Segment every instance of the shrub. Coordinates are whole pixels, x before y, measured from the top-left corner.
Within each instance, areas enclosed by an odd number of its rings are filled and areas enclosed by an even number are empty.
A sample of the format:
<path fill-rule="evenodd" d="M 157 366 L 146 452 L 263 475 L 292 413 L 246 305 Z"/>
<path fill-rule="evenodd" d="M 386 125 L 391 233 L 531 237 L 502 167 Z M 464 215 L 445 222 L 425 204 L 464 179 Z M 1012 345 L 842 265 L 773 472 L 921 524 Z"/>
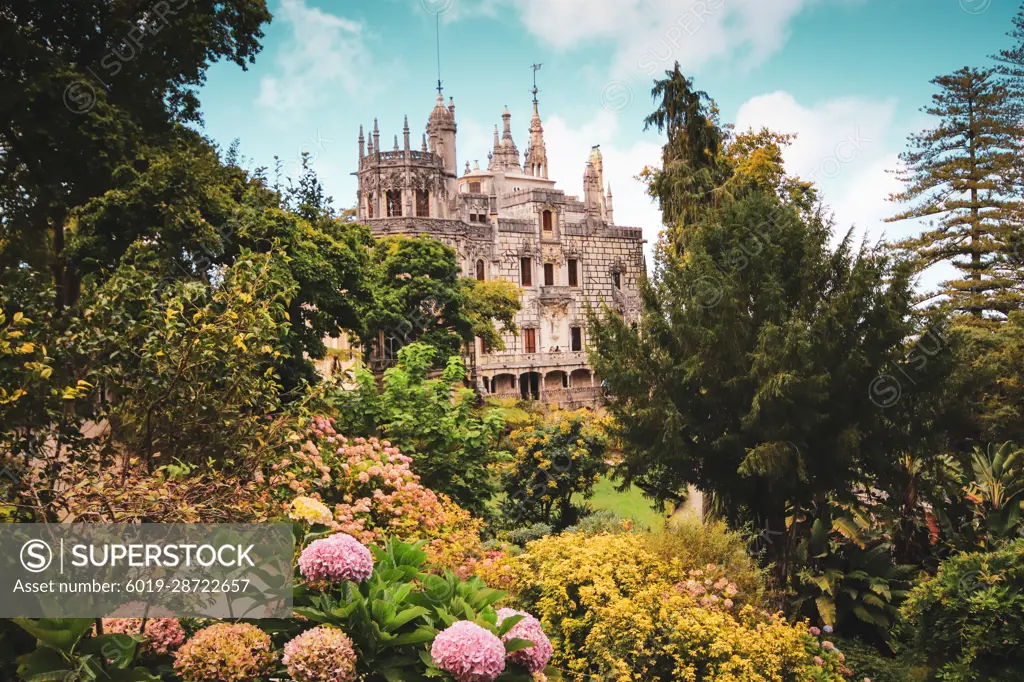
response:
<path fill-rule="evenodd" d="M 529 542 L 535 540 L 551 535 L 554 529 L 549 524 L 543 523 L 536 523 L 510 531 L 506 535 L 508 542 L 523 547 Z"/>
<path fill-rule="evenodd" d="M 288 438 L 292 443 L 290 454 L 272 466 L 265 482 L 282 501 L 292 519 L 325 525 L 353 536 L 362 543 L 373 543 L 387 536 L 409 541 L 422 539 L 428 541 L 427 551 L 432 563 L 448 568 L 457 568 L 484 555 L 480 533 L 483 523 L 443 495 L 439 495 L 424 486 L 410 467 L 412 460 L 385 440 L 357 438 L 352 440 L 337 433 L 332 418 L 317 417 L 297 428 Z M 330 512 L 331 518 L 324 517 L 324 506 Z"/>
<path fill-rule="evenodd" d="M 1024 666 L 1024 655 L 1020 646 L 1024 640 L 1024 540 L 1018 540 L 992 552 L 959 554 L 942 562 L 937 575 L 924 581 L 914 589 L 902 609 L 904 617 L 914 629 L 915 645 L 937 671 L 938 678 L 948 682 L 971 682 L 994 679 L 1005 680 L 1019 679 Z"/>
<path fill-rule="evenodd" d="M 217 623 L 195 633 L 178 651 L 175 658 L 175 670 L 185 682 L 247 682 L 267 676 L 273 669 L 275 658 L 270 637 L 253 625 L 242 623 Z"/>
<path fill-rule="evenodd" d="M 847 666 L 857 672 L 857 681 L 865 677 L 874 682 L 926 682 L 929 672 L 923 662 L 912 652 L 906 652 L 896 656 L 883 653 L 857 639 L 837 638 L 836 643 L 845 655 Z"/>
<path fill-rule="evenodd" d="M 512 570 L 511 588 L 516 606 L 535 613 L 553 642 L 555 664 L 574 675 L 613 680 L 721 682 L 793 680 L 836 681 L 844 679 L 840 653 L 822 648 L 805 627 L 788 625 L 780 616 L 757 609 L 762 593 L 760 574 L 743 552 L 744 540 L 715 523 L 704 529 L 687 524 L 663 534 L 633 533 L 596 535 L 564 534 L 533 541 L 521 555 L 507 558 Z"/>
<path fill-rule="evenodd" d="M 586 410 L 568 413 L 557 413 L 512 432 L 509 437 L 515 449 L 513 461 L 503 476 L 503 487 L 507 496 L 501 506 L 503 515 L 515 525 L 526 523 L 544 523 L 562 529 L 576 522 L 580 512 L 573 504 L 573 499 L 590 499 L 594 486 L 608 467 L 606 460 L 609 419 L 595 416 Z"/>
<path fill-rule="evenodd" d="M 339 391 L 335 397 L 339 430 L 353 437 L 375 437 L 386 438 L 412 460 L 425 485 L 436 492 L 447 495 L 463 507 L 481 517 L 486 510 L 486 504 L 496 490 L 492 466 L 506 456 L 498 447 L 504 427 L 503 410 L 490 407 L 478 408 L 478 395 L 464 387 L 466 368 L 461 357 L 451 356 L 439 378 L 430 378 L 431 367 L 438 350 L 422 343 L 411 343 L 399 351 L 396 365 L 385 371 L 381 386 L 369 369 L 357 369 L 355 373 L 356 387 L 352 390 Z"/>
<path fill-rule="evenodd" d="M 348 635 L 358 656 L 355 662 L 355 676 L 360 679 L 412 680 L 443 676 L 444 671 L 457 681 L 476 682 L 527 680 L 530 672 L 542 672 L 550 656 L 547 638 L 521 614 L 498 613 L 492 605 L 504 596 L 504 592 L 490 589 L 478 578 L 461 579 L 451 571 L 438 575 L 426 572 L 429 568 L 422 543 L 408 544 L 390 539 L 383 547 L 371 546 L 374 559 L 372 575 L 358 584 L 346 579 L 317 580 L 298 585 L 295 590 L 295 610 L 304 620 L 291 623 L 287 629 L 298 630 L 312 624 L 339 628 Z M 527 656 L 525 650 L 538 649 Z"/>
<path fill-rule="evenodd" d="M 598 510 L 582 517 L 578 523 L 565 529 L 566 533 L 581 533 L 591 535 L 603 533 L 609 533 L 632 532 L 635 526 L 634 520 L 630 518 L 623 518 L 612 510 Z"/>

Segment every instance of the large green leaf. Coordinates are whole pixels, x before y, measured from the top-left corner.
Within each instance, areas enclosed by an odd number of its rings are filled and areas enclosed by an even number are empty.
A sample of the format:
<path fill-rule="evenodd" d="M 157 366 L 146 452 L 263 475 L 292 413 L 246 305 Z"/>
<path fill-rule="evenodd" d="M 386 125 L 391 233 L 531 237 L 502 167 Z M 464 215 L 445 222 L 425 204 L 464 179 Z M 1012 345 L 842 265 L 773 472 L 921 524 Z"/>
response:
<path fill-rule="evenodd" d="M 94 619 L 44 619 L 34 620 L 23 618 L 11 619 L 27 632 L 45 645 L 66 653 L 70 653 L 83 635 L 90 630 L 94 622 Z"/>

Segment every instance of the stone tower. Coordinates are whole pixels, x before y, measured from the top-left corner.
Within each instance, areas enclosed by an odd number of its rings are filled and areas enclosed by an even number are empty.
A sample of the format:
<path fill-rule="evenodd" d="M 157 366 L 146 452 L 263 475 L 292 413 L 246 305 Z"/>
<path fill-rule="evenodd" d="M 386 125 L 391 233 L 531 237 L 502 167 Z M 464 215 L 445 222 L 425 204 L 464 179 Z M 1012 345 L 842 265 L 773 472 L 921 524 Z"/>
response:
<path fill-rule="evenodd" d="M 430 115 L 427 126 L 427 133 L 430 151 L 440 157 L 444 167 L 448 197 L 454 196 L 457 192 L 457 179 L 458 175 L 456 145 L 457 126 L 454 118 L 455 106 L 451 97 L 446 108 L 440 91 L 437 96 L 436 105 Z"/>
<path fill-rule="evenodd" d="M 538 109 L 537 88 L 533 87 L 533 113 L 530 130 L 530 141 L 524 165 L 527 174 L 537 177 L 548 178 L 548 164 L 544 139 L 544 131 Z"/>

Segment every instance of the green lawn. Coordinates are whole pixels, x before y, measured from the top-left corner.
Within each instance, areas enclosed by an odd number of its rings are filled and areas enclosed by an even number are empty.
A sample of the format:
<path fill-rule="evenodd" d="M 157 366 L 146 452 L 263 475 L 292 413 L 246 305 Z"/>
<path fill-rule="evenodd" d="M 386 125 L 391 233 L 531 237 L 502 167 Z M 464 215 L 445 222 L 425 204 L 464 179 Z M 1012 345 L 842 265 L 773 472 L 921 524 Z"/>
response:
<path fill-rule="evenodd" d="M 604 478 L 595 486 L 595 496 L 586 502 L 595 510 L 611 510 L 624 518 L 632 518 L 641 526 L 648 528 L 659 528 L 668 514 L 660 515 L 652 508 L 650 500 L 644 498 L 640 490 L 631 488 L 624 492 L 615 491 L 616 484 L 609 479 Z"/>

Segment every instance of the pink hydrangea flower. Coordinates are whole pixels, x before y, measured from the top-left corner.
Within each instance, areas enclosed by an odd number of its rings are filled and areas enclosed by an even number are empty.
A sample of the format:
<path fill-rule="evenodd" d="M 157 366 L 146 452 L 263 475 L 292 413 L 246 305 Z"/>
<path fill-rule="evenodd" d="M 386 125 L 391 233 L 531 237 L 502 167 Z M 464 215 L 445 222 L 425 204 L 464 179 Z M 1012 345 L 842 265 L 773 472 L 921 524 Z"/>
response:
<path fill-rule="evenodd" d="M 503 638 L 503 642 L 517 638 L 533 642 L 535 646 L 510 653 L 508 658 L 532 673 L 542 672 L 547 666 L 553 654 L 553 647 L 549 639 L 544 632 L 540 622 L 533 616 L 528 613 L 507 608 L 501 608 L 497 612 L 499 626 L 507 618 L 514 616 L 524 616 L 524 618 L 510 629 Z"/>
<path fill-rule="evenodd" d="M 471 621 L 458 621 L 437 635 L 431 647 L 431 655 L 437 667 L 449 673 L 458 682 L 493 682 L 505 669 L 505 649 L 500 639 L 492 633 Z"/>
<path fill-rule="evenodd" d="M 305 632 L 285 644 L 283 661 L 291 678 L 299 682 L 352 682 L 356 677 L 356 656 L 351 639 L 339 629 L 325 626 L 321 626 Z"/>
<path fill-rule="evenodd" d="M 150 618 L 145 621 L 145 627 L 143 633 L 143 618 L 104 618 L 102 622 L 104 633 L 111 634 L 117 634 L 144 635 L 147 639 L 142 645 L 143 650 L 159 655 L 169 654 L 178 649 L 185 641 L 185 633 L 177 618 Z"/>
<path fill-rule="evenodd" d="M 820 635 L 822 631 L 818 628 L 813 626 L 809 628 L 809 631 L 811 635 L 816 637 Z"/>
<path fill-rule="evenodd" d="M 184 682 L 243 682 L 268 675 L 274 669 L 275 657 L 270 636 L 252 625 L 244 623 L 218 623 L 196 632 L 175 654 L 174 670 Z"/>
<path fill-rule="evenodd" d="M 309 581 L 327 580 L 334 582 L 363 582 L 371 576 L 373 569 L 373 560 L 370 551 L 352 536 L 342 533 L 338 533 L 326 538 L 314 541 L 303 550 L 298 562 L 301 573 Z"/>

